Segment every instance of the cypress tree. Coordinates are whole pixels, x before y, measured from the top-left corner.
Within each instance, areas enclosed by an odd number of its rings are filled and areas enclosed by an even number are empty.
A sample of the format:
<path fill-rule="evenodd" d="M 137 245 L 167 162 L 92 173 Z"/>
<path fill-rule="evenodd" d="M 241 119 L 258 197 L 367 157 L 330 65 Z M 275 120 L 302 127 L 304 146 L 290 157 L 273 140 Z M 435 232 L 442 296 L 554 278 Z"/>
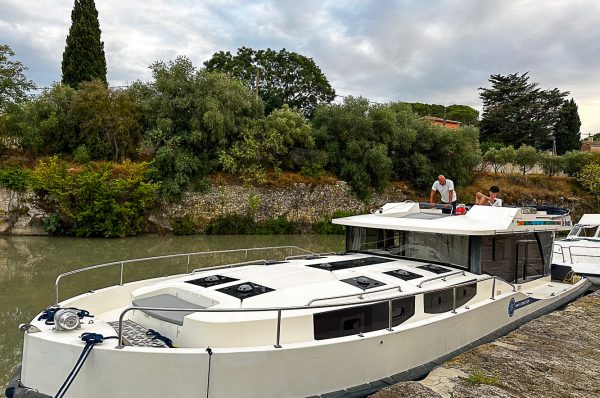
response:
<path fill-rule="evenodd" d="M 72 23 L 66 41 L 66 46 L 63 54 L 62 67 L 62 83 L 75 88 L 82 82 L 98 79 L 106 83 L 106 62 L 104 50 L 104 43 L 100 40 L 101 32 L 98 17 L 98 13 L 93 0 L 75 0 L 71 16 Z"/>
<path fill-rule="evenodd" d="M 578 112 L 578 107 L 573 98 L 569 101 L 565 101 L 559 112 L 559 119 L 555 131 L 556 149 L 558 154 L 561 155 L 570 150 L 579 150 L 581 146 L 581 136 L 580 131 L 581 123 Z"/>

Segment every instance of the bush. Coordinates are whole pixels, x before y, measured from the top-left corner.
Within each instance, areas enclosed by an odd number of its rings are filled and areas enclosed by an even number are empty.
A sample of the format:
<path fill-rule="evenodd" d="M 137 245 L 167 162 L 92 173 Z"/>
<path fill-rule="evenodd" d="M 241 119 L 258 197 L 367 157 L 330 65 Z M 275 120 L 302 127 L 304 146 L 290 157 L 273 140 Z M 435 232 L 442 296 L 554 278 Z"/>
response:
<path fill-rule="evenodd" d="M 186 217 L 177 218 L 172 220 L 171 224 L 174 234 L 183 236 L 186 235 L 192 235 L 196 233 L 196 228 L 193 222 L 190 218 Z"/>
<path fill-rule="evenodd" d="M 82 165 L 88 165 L 91 161 L 91 157 L 87 148 L 85 145 L 81 145 L 74 151 L 73 156 L 74 160 L 78 163 Z"/>
<path fill-rule="evenodd" d="M 520 168 L 523 174 L 523 177 L 525 177 L 527 171 L 530 171 L 537 163 L 540 157 L 538 151 L 534 147 L 527 145 L 522 145 L 516 152 L 515 162 Z"/>
<path fill-rule="evenodd" d="M 565 164 L 564 167 L 564 171 L 570 176 L 576 176 L 583 168 L 586 165 L 594 160 L 594 156 L 591 152 L 571 151 L 567 151 L 563 156 Z"/>
<path fill-rule="evenodd" d="M 243 216 L 234 214 L 220 216 L 214 219 L 206 226 L 205 233 L 209 235 L 275 235 L 300 233 L 297 223 L 288 220 L 284 215 L 274 219 L 261 222 L 256 222 L 250 215 Z"/>
<path fill-rule="evenodd" d="M 135 234 L 141 230 L 144 224 L 146 211 L 154 205 L 159 185 L 150 181 L 148 164 L 125 162 L 121 164 L 99 163 L 72 169 L 68 164 L 53 157 L 47 162 L 41 162 L 34 171 L 32 185 L 38 197 L 38 205 L 52 215 L 43 223 L 49 232 L 70 234 L 81 237 L 95 236 L 118 237 Z"/>
<path fill-rule="evenodd" d="M 555 176 L 559 174 L 564 170 L 565 166 L 565 162 L 563 157 L 551 154 L 552 153 L 544 152 L 540 154 L 539 163 L 543 170 L 546 175 L 551 176 Z"/>
<path fill-rule="evenodd" d="M 598 197 L 600 197 L 600 163 L 590 163 L 582 168 L 577 176 L 577 180 L 585 189 L 594 194 Z"/>
<path fill-rule="evenodd" d="M 31 174 L 30 172 L 17 167 L 5 167 L 0 169 L 0 186 L 5 188 L 11 190 L 21 193 L 25 192 L 28 188 L 30 184 L 31 180 Z"/>
<path fill-rule="evenodd" d="M 330 217 L 327 217 L 316 223 L 314 229 L 317 234 L 345 235 L 345 227 L 341 225 L 331 224 L 332 219 L 346 217 L 354 215 L 353 213 L 348 211 L 338 210 L 333 213 Z"/>

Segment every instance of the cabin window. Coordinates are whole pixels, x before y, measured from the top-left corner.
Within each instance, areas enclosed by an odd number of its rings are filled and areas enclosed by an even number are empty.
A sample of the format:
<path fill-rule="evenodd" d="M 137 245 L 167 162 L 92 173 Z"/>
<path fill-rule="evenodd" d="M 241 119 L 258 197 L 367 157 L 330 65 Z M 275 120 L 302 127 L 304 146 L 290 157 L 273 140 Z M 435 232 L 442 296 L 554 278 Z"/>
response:
<path fill-rule="evenodd" d="M 509 282 L 521 282 L 548 275 L 550 268 L 550 263 L 552 248 L 553 232 L 540 232 L 538 233 L 512 234 L 482 237 L 482 244 L 481 265 L 482 273 L 497 276 Z"/>
<path fill-rule="evenodd" d="M 430 262 L 448 264 L 467 269 L 469 265 L 469 237 L 464 235 L 455 235 L 406 231 L 399 231 L 379 229 L 371 229 L 356 227 L 349 227 L 347 237 L 347 251 L 357 251 L 388 255 Z"/>
<path fill-rule="evenodd" d="M 384 329 L 389 326 L 389 306 L 388 301 L 374 304 L 330 311 L 314 314 L 313 318 L 314 328 L 314 336 L 315 340 L 319 340 L 354 335 L 361 333 Z M 396 326 L 404 322 L 413 316 L 415 312 L 415 297 L 407 297 L 392 300 L 392 326 Z"/>
<path fill-rule="evenodd" d="M 595 237 L 597 235 L 598 227 L 599 226 L 582 226 L 579 231 L 578 236 L 577 234 L 578 237 L 591 238 Z"/>
<path fill-rule="evenodd" d="M 454 297 L 453 299 L 453 288 L 443 290 L 424 294 L 424 313 L 435 314 L 451 311 L 453 308 Z M 476 295 L 477 291 L 477 284 L 474 283 L 469 285 L 457 287 L 456 290 L 456 306 L 457 308 L 464 305 Z"/>

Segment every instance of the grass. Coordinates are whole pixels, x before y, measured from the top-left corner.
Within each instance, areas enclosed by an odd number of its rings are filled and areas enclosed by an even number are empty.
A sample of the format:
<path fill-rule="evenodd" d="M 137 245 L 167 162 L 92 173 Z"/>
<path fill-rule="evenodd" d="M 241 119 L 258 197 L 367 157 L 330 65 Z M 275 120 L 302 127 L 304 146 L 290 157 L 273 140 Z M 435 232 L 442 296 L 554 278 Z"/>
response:
<path fill-rule="evenodd" d="M 471 385 L 476 386 L 483 385 L 487 385 L 494 386 L 499 384 L 499 377 L 497 373 L 493 376 L 488 376 L 482 369 L 478 368 L 474 368 L 465 380 Z"/>

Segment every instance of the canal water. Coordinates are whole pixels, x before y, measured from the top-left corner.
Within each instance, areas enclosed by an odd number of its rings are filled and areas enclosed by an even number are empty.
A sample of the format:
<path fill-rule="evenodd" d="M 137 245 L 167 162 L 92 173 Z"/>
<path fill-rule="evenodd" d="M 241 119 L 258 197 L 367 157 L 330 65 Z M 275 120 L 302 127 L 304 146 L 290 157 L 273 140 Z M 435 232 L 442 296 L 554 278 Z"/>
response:
<path fill-rule="evenodd" d="M 90 239 L 43 237 L 14 237 L 0 238 L 0 397 L 21 357 L 23 334 L 18 329 L 18 324 L 28 322 L 43 309 L 54 303 L 54 283 L 59 274 L 91 265 L 136 258 L 141 258 L 180 253 L 294 245 L 318 253 L 340 251 L 344 248 L 344 236 L 328 235 L 239 236 L 156 236 L 150 235 L 118 239 Z M 271 259 L 301 252 L 295 249 L 274 249 L 267 251 L 251 251 L 207 256 L 203 255 L 192 256 L 189 265 L 187 256 L 125 265 L 123 274 L 124 282 L 156 276 L 170 275 L 208 266 L 257 259 Z M 61 300 L 80 293 L 120 283 L 120 265 L 64 277 L 61 281 L 59 295 Z"/>

